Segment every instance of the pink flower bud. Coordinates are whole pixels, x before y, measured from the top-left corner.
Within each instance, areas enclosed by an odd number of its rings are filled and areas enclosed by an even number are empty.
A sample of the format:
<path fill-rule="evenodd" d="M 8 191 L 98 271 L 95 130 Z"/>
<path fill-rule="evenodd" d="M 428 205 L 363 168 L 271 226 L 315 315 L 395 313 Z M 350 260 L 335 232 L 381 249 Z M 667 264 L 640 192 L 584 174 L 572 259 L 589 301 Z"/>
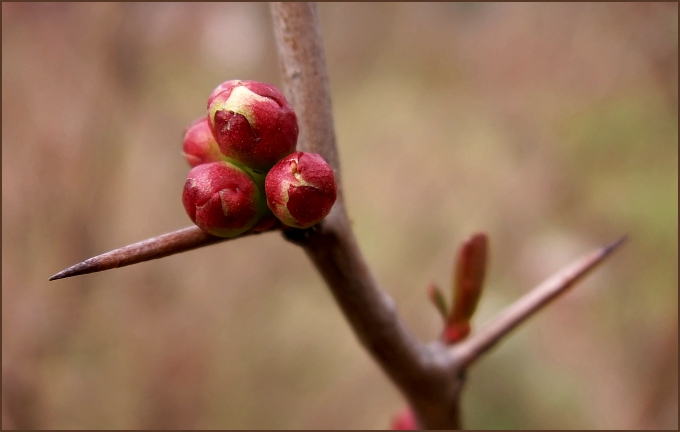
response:
<path fill-rule="evenodd" d="M 307 228 L 319 222 L 328 215 L 337 197 L 337 188 L 332 169 L 319 154 L 296 152 L 281 160 L 270 170 L 265 179 L 265 188 L 267 203 L 273 214 L 286 225 L 299 228 Z"/>
<path fill-rule="evenodd" d="M 412 411 L 408 405 L 392 418 L 391 425 L 390 425 L 392 430 L 418 430 L 419 428 L 416 421 Z"/>
<path fill-rule="evenodd" d="M 254 179 L 245 171 L 226 161 L 221 161 L 198 165 L 189 172 L 182 196 L 182 201 L 188 215 L 195 224 L 208 233 L 222 237 L 234 237 L 248 230 L 256 224 L 266 211 L 265 200 Z"/>
<path fill-rule="evenodd" d="M 272 214 L 269 212 L 261 217 L 255 225 L 250 229 L 254 232 L 264 232 L 274 230 L 280 226 L 280 221 Z"/>
<path fill-rule="evenodd" d="M 188 163 L 193 167 L 206 163 L 226 160 L 226 158 L 221 152 L 213 136 L 209 126 L 207 117 L 203 117 L 194 121 L 190 126 L 185 129 L 183 143 L 183 154 Z"/>
<path fill-rule="evenodd" d="M 210 127 L 220 149 L 223 154 L 252 168 L 266 171 L 278 161 L 295 150 L 298 134 L 297 118 L 292 108 L 280 91 L 271 85 L 254 81 L 242 81 L 234 80 L 223 83 L 214 90 L 208 101 L 208 119 Z"/>

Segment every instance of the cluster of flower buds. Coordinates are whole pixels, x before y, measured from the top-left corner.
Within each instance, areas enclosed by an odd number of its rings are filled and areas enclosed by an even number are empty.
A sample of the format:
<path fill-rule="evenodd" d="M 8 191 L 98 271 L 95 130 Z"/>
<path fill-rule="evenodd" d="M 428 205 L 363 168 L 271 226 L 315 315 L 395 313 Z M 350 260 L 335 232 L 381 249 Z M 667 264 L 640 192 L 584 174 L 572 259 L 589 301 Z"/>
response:
<path fill-rule="evenodd" d="M 337 189 L 332 169 L 319 155 L 295 151 L 298 134 L 297 118 L 292 108 L 280 91 L 272 85 L 253 81 L 232 80 L 219 85 L 208 98 L 208 114 L 192 123 L 185 131 L 183 145 L 184 157 L 192 168 L 185 183 L 182 201 L 188 215 L 195 224 L 208 233 L 223 237 L 233 237 L 249 231 L 264 231 L 275 228 L 279 223 L 298 228 L 308 228 L 324 219 L 330 211 L 336 199 Z"/>

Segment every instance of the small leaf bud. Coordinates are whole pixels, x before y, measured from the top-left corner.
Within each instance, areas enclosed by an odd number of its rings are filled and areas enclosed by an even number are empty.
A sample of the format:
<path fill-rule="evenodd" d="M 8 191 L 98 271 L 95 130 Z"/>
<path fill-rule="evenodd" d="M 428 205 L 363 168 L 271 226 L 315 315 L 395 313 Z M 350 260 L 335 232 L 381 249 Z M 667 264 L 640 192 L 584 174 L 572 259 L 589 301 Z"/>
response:
<path fill-rule="evenodd" d="M 298 134 L 297 118 L 292 108 L 283 95 L 277 88 L 271 85 L 254 81 L 244 81 L 232 80 L 222 84 L 215 89 L 208 100 L 208 120 L 213 135 L 221 151 L 224 155 L 252 168 L 266 171 L 278 161 L 295 150 Z"/>
<path fill-rule="evenodd" d="M 233 237 L 243 233 L 253 227 L 266 212 L 265 199 L 253 178 L 245 171 L 235 165 L 225 161 L 221 161 L 198 165 L 189 172 L 182 196 L 182 202 L 191 220 L 200 228 L 213 235 L 223 237 Z"/>
<path fill-rule="evenodd" d="M 299 228 L 308 228 L 324 219 L 330 211 L 337 197 L 337 188 L 332 169 L 319 154 L 296 152 L 281 160 L 270 170 L 265 179 L 265 189 L 267 204 L 276 217 L 286 225 Z"/>

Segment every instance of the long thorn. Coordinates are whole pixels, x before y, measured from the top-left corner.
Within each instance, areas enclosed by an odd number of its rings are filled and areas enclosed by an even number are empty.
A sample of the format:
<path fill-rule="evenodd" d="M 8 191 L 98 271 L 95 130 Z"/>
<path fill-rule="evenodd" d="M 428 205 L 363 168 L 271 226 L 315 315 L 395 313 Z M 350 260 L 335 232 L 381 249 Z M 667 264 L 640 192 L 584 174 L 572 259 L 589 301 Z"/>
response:
<path fill-rule="evenodd" d="M 175 254 L 210 245 L 232 239 L 213 236 L 203 231 L 197 225 L 158 236 L 99 255 L 72 266 L 50 277 L 50 281 L 79 275 L 102 271 L 134 264 Z M 239 238 L 256 232 L 249 232 L 233 238 Z"/>
<path fill-rule="evenodd" d="M 466 367 L 477 359 L 491 348 L 510 332 L 533 315 L 552 300 L 572 286 L 606 258 L 626 240 L 628 236 L 624 236 L 610 245 L 600 248 L 578 259 L 553 275 L 500 313 L 497 318 L 477 333 L 473 335 L 468 339 L 452 347 L 450 352 L 460 367 Z"/>

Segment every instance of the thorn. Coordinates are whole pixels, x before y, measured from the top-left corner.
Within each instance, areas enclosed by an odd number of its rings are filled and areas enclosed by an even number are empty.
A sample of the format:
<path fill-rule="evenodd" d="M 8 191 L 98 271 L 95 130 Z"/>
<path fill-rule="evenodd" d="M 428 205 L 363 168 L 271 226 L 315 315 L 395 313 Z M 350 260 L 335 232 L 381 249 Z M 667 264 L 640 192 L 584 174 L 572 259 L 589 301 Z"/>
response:
<path fill-rule="evenodd" d="M 239 236 L 231 238 L 225 238 L 213 236 L 203 231 L 195 225 L 184 229 L 168 233 L 120 248 L 88 259 L 61 271 L 49 278 L 50 281 L 126 266 L 164 257 L 217 243 L 258 233 L 250 231 Z"/>
<path fill-rule="evenodd" d="M 61 271 L 49 278 L 49 281 L 51 281 L 69 277 L 78 275 L 85 274 L 97 271 L 95 262 L 97 257 L 82 262 L 72 266 L 66 269 Z"/>
<path fill-rule="evenodd" d="M 467 367 L 500 341 L 518 326 L 524 322 L 561 294 L 565 292 L 614 252 L 626 241 L 627 235 L 608 245 L 595 250 L 574 261 L 557 272 L 502 311 L 493 321 L 464 341 L 451 347 L 451 353 L 460 367 Z"/>
<path fill-rule="evenodd" d="M 620 246 L 627 241 L 628 237 L 628 233 L 617 240 L 608 245 L 603 248 L 602 249 L 601 253 L 604 257 L 610 254 L 614 251 Z"/>

